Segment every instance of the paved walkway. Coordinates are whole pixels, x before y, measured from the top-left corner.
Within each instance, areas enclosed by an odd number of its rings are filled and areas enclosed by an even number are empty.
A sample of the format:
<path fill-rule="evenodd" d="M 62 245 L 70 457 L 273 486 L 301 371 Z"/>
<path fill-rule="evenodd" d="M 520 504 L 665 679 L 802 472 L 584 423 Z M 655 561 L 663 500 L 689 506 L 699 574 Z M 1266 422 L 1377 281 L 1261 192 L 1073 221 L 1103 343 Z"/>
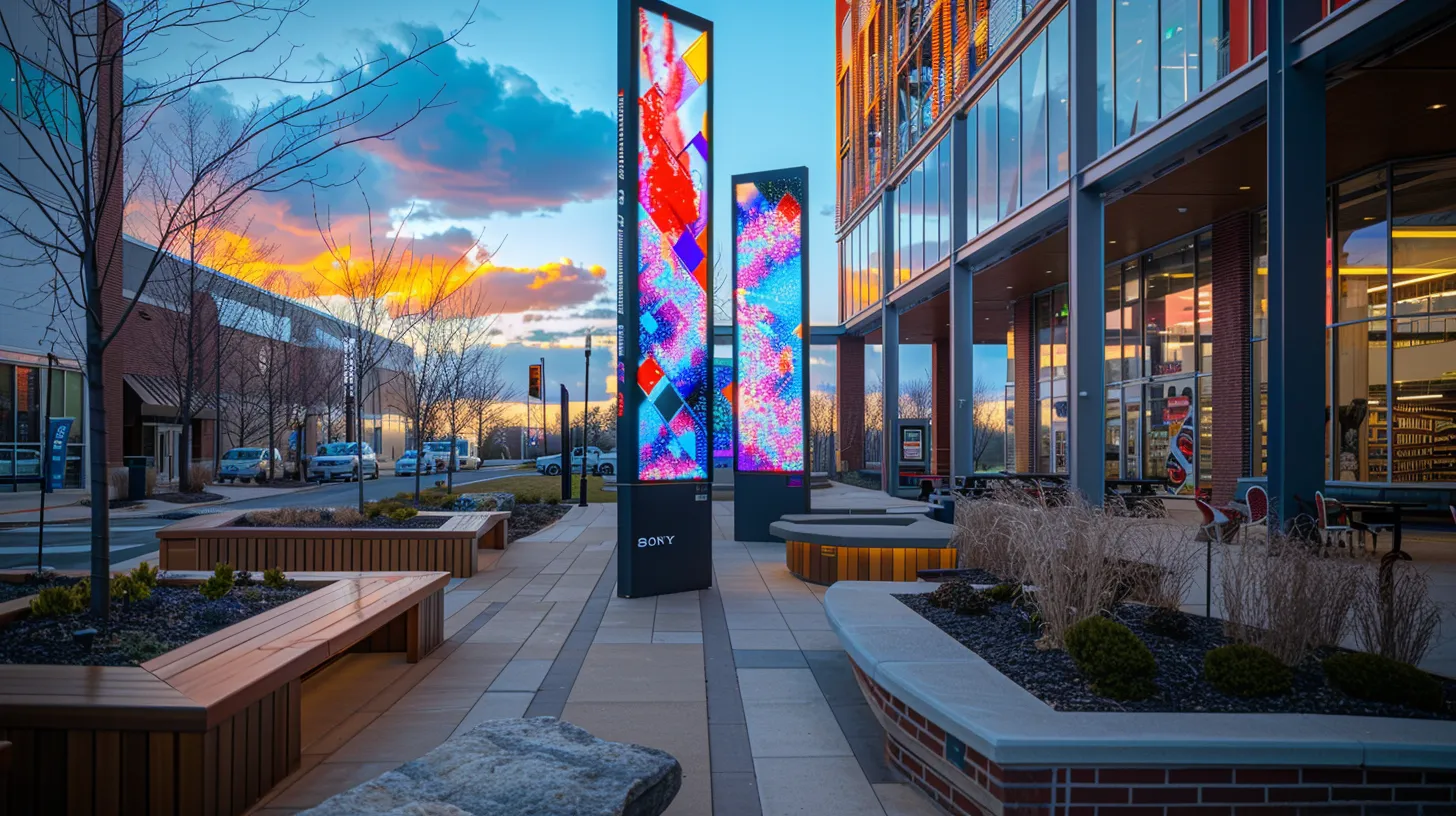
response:
<path fill-rule="evenodd" d="M 893 779 L 883 763 L 881 733 L 853 681 L 848 663 L 822 612 L 822 588 L 806 586 L 785 570 L 782 544 L 733 542 L 731 503 L 716 503 L 715 511 L 715 586 L 708 590 L 638 600 L 615 597 L 615 505 L 574 508 L 559 523 L 498 553 L 486 554 L 486 569 L 469 580 L 453 582 L 446 596 L 447 644 L 413 667 L 394 654 L 350 655 L 304 683 L 303 767 L 259 806 L 257 814 L 292 813 L 415 758 L 461 730 L 490 718 L 557 715 L 605 739 L 635 742 L 667 750 L 683 763 L 685 783 L 668 814 L 929 816 L 938 812 L 917 792 Z"/>

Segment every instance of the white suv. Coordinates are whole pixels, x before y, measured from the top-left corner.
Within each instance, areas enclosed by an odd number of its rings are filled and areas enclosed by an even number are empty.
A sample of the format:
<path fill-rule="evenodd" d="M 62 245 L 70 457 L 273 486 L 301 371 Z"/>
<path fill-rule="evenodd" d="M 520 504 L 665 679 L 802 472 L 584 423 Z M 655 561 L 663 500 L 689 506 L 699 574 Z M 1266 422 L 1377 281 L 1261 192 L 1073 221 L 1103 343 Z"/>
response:
<path fill-rule="evenodd" d="M 319 445 L 316 454 L 309 462 L 308 475 L 310 480 L 329 481 L 336 479 L 353 480 L 361 477 L 375 479 L 379 478 L 379 469 L 375 451 L 366 443 L 362 445 L 362 468 L 360 460 L 360 443 L 334 442 Z"/>

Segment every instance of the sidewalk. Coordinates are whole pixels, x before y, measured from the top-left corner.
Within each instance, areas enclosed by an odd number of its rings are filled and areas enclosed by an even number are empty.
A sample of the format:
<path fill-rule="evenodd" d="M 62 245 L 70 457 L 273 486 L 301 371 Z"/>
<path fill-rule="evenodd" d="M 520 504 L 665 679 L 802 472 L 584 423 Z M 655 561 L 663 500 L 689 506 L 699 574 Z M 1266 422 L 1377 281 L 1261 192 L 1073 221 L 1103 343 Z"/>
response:
<path fill-rule="evenodd" d="M 294 813 L 422 754 L 453 734 L 489 718 L 557 715 L 605 739 L 636 742 L 670 751 L 684 766 L 684 785 L 668 814 L 926 816 L 938 812 L 917 792 L 894 780 L 883 762 L 882 735 L 853 681 L 849 665 L 822 612 L 822 588 L 810 588 L 786 572 L 782 545 L 733 542 L 731 503 L 714 503 L 716 585 L 708 590 L 638 600 L 615 597 L 615 506 L 575 507 L 557 524 L 485 558 L 482 573 L 454 583 L 445 597 L 447 643 L 413 667 L 396 654 L 351 654 L 304 683 L 303 766 L 253 812 L 261 815 Z"/>
<path fill-rule="evenodd" d="M 225 497 L 217 501 L 189 504 L 147 499 L 135 506 L 110 510 L 113 519 L 132 517 L 140 518 L 194 508 L 213 507 L 237 501 L 265 498 L 281 495 L 290 495 L 320 487 L 318 482 L 302 487 L 281 488 L 209 484 L 206 491 Z M 90 519 L 90 506 L 76 503 L 90 494 L 83 490 L 65 490 L 47 494 L 45 516 L 46 524 L 85 521 Z M 29 493 L 0 494 L 0 525 L 15 526 L 39 523 L 40 492 Z"/>

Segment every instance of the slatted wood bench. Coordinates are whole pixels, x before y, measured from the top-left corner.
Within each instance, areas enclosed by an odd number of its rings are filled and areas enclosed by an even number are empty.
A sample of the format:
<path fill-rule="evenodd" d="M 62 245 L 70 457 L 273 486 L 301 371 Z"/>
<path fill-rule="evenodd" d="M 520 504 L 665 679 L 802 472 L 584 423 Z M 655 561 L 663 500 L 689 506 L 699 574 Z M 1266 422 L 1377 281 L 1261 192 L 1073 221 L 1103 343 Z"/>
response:
<path fill-rule="evenodd" d="M 12 742 L 11 764 L 0 814 L 91 813 L 239 814 L 300 765 L 301 682 L 304 676 L 348 651 L 402 651 L 414 663 L 443 642 L 443 595 L 450 576 L 442 572 L 391 574 L 325 574 L 292 577 L 326 583 L 308 595 L 216 632 L 136 667 L 0 666 L 0 740 Z"/>
<path fill-rule="evenodd" d="M 290 571 L 373 571 L 442 570 L 457 578 L 468 578 L 476 574 L 478 549 L 505 549 L 509 512 L 453 513 L 440 528 L 302 528 L 238 526 L 235 522 L 247 511 L 227 511 L 185 519 L 158 531 L 160 567 L 165 570 L 211 570 L 220 562 L 257 573 L 272 567 Z"/>

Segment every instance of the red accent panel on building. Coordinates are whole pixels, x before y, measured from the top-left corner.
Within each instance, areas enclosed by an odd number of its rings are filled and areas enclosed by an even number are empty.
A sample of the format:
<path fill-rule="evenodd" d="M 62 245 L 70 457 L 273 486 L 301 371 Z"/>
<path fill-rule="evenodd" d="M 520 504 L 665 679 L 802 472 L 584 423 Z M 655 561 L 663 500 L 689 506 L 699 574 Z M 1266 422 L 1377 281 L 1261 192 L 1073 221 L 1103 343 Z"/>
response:
<path fill-rule="evenodd" d="M 1036 387 L 1032 300 L 1028 298 L 1016 302 L 1013 307 L 1013 346 L 1015 358 L 1014 373 L 1014 434 L 1015 454 L 1014 458 L 1016 470 L 1024 472 L 1032 470 L 1032 456 L 1035 420 Z"/>
<path fill-rule="evenodd" d="M 952 383 L 951 372 L 951 352 L 949 339 L 939 339 L 932 343 L 931 389 L 933 395 L 931 419 L 933 442 L 931 473 L 944 476 L 950 475 Z"/>
<path fill-rule="evenodd" d="M 838 338 L 836 344 L 836 365 L 837 369 L 836 402 L 838 441 L 842 467 L 846 469 L 859 469 L 864 467 L 865 384 L 865 345 L 863 337 L 846 335 Z"/>
<path fill-rule="evenodd" d="M 1249 213 L 1239 213 L 1214 223 L 1212 236 L 1213 269 L 1212 273 L 1213 335 L 1213 414 L 1212 418 L 1213 460 L 1213 500 L 1221 504 L 1233 498 L 1238 479 L 1249 471 L 1250 354 L 1252 231 Z"/>

